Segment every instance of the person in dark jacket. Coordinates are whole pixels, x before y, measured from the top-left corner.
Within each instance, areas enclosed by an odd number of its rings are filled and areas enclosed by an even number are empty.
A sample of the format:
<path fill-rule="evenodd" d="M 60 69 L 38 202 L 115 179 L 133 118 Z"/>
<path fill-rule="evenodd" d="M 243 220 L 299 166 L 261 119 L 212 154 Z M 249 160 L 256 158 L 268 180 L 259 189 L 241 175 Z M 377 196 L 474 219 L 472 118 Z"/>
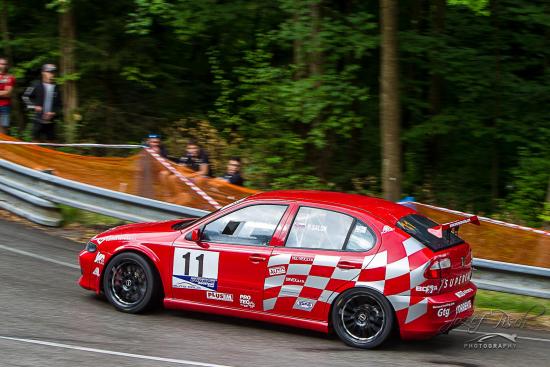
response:
<path fill-rule="evenodd" d="M 188 168 L 194 171 L 195 173 L 188 177 L 207 177 L 211 176 L 211 172 L 208 155 L 199 145 L 196 140 L 190 139 L 187 144 L 186 149 L 186 155 L 182 157 L 178 160 L 178 163 L 183 165 Z"/>
<path fill-rule="evenodd" d="M 58 87 L 55 83 L 55 74 L 58 68 L 53 64 L 44 64 L 41 69 L 41 80 L 33 82 L 25 91 L 22 98 L 27 108 L 35 112 L 33 123 L 33 140 L 40 141 L 44 136 L 47 141 L 51 141 L 55 140 L 56 134 L 55 135 L 56 123 L 61 116 L 62 106 L 61 94 Z"/>
<path fill-rule="evenodd" d="M 241 174 L 241 159 L 238 157 L 233 157 L 229 159 L 227 167 L 226 172 L 221 178 L 227 182 L 234 185 L 243 186 L 244 180 Z"/>

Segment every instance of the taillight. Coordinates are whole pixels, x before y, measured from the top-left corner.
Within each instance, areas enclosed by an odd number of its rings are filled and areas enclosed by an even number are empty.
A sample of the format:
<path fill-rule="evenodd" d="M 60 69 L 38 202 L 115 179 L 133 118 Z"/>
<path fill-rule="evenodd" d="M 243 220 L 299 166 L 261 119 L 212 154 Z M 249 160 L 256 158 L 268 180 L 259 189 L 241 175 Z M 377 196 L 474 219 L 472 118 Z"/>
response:
<path fill-rule="evenodd" d="M 429 279 L 434 279 L 441 278 L 441 270 L 451 268 L 451 260 L 448 258 L 440 258 L 432 260 L 432 261 L 430 265 L 425 272 L 425 277 Z"/>

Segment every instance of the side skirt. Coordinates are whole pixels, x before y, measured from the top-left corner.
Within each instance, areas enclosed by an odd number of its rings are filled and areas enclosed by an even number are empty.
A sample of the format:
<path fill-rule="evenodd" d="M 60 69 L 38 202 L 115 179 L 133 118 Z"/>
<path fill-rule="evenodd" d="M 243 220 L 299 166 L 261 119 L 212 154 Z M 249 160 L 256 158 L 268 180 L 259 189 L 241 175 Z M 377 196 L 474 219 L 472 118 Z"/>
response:
<path fill-rule="evenodd" d="M 164 298 L 164 306 L 169 309 L 177 309 L 216 314 L 249 319 L 285 325 L 293 327 L 308 329 L 324 333 L 328 333 L 328 323 L 326 322 L 303 319 L 294 317 L 277 315 L 259 311 L 244 310 L 214 305 L 209 305 L 197 302 L 168 298 Z"/>

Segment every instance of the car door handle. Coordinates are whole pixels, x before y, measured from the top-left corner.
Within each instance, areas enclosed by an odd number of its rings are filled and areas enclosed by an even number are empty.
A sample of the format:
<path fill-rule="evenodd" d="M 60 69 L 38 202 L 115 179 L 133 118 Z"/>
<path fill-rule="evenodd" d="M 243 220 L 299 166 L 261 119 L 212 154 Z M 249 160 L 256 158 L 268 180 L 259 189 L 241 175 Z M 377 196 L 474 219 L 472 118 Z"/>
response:
<path fill-rule="evenodd" d="M 347 261 L 340 261 L 337 265 L 338 268 L 343 269 L 360 269 L 362 264 L 360 263 L 353 262 Z"/>
<path fill-rule="evenodd" d="M 265 256 L 257 254 L 252 254 L 254 255 L 249 256 L 249 260 L 254 263 L 258 263 L 261 262 L 266 261 L 267 258 Z"/>

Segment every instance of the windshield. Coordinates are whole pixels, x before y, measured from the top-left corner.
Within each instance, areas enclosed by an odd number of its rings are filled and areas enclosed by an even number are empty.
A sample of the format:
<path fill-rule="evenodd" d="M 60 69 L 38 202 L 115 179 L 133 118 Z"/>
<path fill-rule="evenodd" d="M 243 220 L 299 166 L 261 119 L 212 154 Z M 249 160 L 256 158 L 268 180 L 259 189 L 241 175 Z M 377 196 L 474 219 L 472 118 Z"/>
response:
<path fill-rule="evenodd" d="M 199 220 L 202 220 L 207 218 L 221 211 L 238 204 L 242 202 L 242 201 L 246 199 L 246 197 L 233 202 L 228 204 L 218 209 L 203 216 L 204 217 L 197 218 L 193 220 L 186 220 L 182 222 L 175 224 L 172 228 L 176 230 L 180 230 L 184 229 L 188 227 Z"/>
<path fill-rule="evenodd" d="M 428 232 L 428 229 L 437 226 L 439 224 L 424 216 L 416 214 L 412 214 L 402 217 L 397 223 L 397 227 L 404 231 L 434 251 L 457 245 L 464 242 L 462 239 L 448 230 L 444 230 L 442 238 L 437 237 Z"/>

